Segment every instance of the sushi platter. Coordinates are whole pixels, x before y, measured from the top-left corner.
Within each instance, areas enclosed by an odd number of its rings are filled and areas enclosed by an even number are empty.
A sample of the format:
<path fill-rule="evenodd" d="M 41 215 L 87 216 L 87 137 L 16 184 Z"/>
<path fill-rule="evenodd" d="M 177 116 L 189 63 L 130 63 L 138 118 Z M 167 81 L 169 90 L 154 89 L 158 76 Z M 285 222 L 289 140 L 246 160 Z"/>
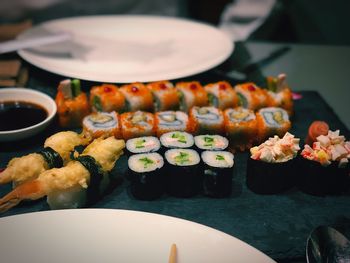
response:
<path fill-rule="evenodd" d="M 0 187 L 0 217 L 36 211 L 86 207 L 122 209 L 150 212 L 178 217 L 206 225 L 236 236 L 274 258 L 286 255 L 292 257 L 302 254 L 306 228 L 311 224 L 328 224 L 346 213 L 349 201 L 348 174 L 349 142 L 344 140 L 349 137 L 349 132 L 316 92 L 303 92 L 301 100 L 294 100 L 283 75 L 268 79 L 269 89 L 263 89 L 252 83 L 243 83 L 234 87 L 224 81 L 203 85 L 197 81 L 172 83 L 168 81 L 124 84 L 120 88 L 110 83 L 92 87 L 88 95 L 82 90 L 79 80 L 65 80 L 59 83 L 56 96 L 58 118 L 47 134 L 42 134 L 38 142 L 33 144 L 23 141 L 26 153 L 20 154 L 4 143 L 7 153 L 0 159 L 2 167 L 7 167 L 0 175 L 4 183 L 13 182 L 14 191 L 9 183 Z M 322 184 L 329 185 L 328 173 L 340 174 L 331 193 L 321 189 L 314 190 L 313 184 L 299 180 L 305 172 L 315 173 L 307 164 L 316 159 L 322 163 L 317 168 L 323 179 Z M 329 126 L 320 139 L 311 137 L 309 127 L 314 120 L 324 120 Z M 336 151 L 332 160 L 322 158 L 322 150 L 329 146 L 330 151 Z M 287 231 L 292 238 L 280 245 L 280 232 Z M 306 148 L 302 147 L 307 136 L 311 143 Z M 300 159 L 304 159 L 305 165 L 300 165 Z M 323 165 L 331 169 L 324 172 Z"/>

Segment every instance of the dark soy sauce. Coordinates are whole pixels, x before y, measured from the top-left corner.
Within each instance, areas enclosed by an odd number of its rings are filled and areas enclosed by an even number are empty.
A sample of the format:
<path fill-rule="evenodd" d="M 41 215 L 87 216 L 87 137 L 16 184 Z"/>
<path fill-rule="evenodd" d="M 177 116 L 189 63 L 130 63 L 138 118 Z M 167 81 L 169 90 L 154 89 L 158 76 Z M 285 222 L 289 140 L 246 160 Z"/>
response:
<path fill-rule="evenodd" d="M 46 119 L 48 115 L 47 111 L 41 106 L 30 102 L 22 101 L 0 101 L 0 131 L 7 131 L 20 129 L 32 126 L 41 122 Z"/>

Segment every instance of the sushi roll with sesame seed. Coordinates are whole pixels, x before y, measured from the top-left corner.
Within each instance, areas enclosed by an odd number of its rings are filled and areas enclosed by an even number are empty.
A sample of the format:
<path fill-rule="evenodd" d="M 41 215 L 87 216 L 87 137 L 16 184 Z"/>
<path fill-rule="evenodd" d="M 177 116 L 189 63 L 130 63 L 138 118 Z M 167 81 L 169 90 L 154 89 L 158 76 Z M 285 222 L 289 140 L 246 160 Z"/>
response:
<path fill-rule="evenodd" d="M 83 120 L 83 132 L 88 138 L 95 139 L 99 137 L 107 138 L 108 137 L 113 136 L 120 139 L 121 136 L 118 113 L 114 112 L 107 113 L 109 112 L 99 112 L 93 113 L 87 116 Z"/>
<path fill-rule="evenodd" d="M 220 82 L 207 84 L 204 88 L 208 95 L 208 97 L 209 105 L 212 106 L 216 107 L 222 110 L 229 108 L 233 108 L 238 106 L 238 97 L 231 84 L 225 81 L 218 81 Z"/>
<path fill-rule="evenodd" d="M 232 109 L 225 109 L 224 113 L 225 133 L 230 143 L 230 148 L 235 151 L 236 150 L 243 151 L 250 148 L 256 140 L 258 129 L 257 121 L 255 113 L 251 110 L 239 107 Z"/>
<path fill-rule="evenodd" d="M 166 166 L 166 174 L 165 178 L 166 184 L 166 189 L 167 193 L 173 196 L 180 197 L 191 197 L 199 193 L 201 188 L 202 178 L 200 171 L 200 157 L 196 151 L 191 149 L 171 149 L 165 152 Z"/>
<path fill-rule="evenodd" d="M 126 140 L 133 138 L 144 136 L 152 136 L 155 134 L 154 115 L 151 113 L 141 111 L 138 111 L 134 112 L 130 112 L 124 113 L 120 115 L 120 122 L 122 138 Z"/>
<path fill-rule="evenodd" d="M 158 137 L 165 133 L 173 131 L 186 131 L 186 132 L 190 131 L 189 119 L 187 114 L 183 112 L 179 111 L 163 111 L 155 113 L 155 117 L 156 133 Z"/>
<path fill-rule="evenodd" d="M 224 134 L 224 118 L 223 113 L 220 109 L 213 107 L 198 107 L 196 106 L 191 108 L 189 115 L 189 119 L 191 127 L 191 132 L 194 134 Z"/>
<path fill-rule="evenodd" d="M 164 190 L 162 175 L 161 171 L 162 171 L 164 164 L 163 158 L 160 154 L 156 153 L 142 153 L 130 156 L 128 160 L 128 178 L 131 182 L 130 189 L 131 193 L 136 199 L 145 200 L 153 200 L 159 198 L 163 194 Z"/>
<path fill-rule="evenodd" d="M 198 81 L 194 81 L 190 82 L 180 82 L 176 84 L 176 89 L 177 89 L 180 102 L 179 109 L 182 111 L 187 112 L 194 106 L 204 106 L 208 105 L 208 100 L 207 93 L 202 86 Z"/>
<path fill-rule="evenodd" d="M 179 106 L 179 99 L 178 95 L 177 90 L 174 86 L 170 81 L 160 81 L 156 82 L 149 83 L 146 87 L 151 91 L 153 97 L 154 105 L 154 112 L 163 111 L 173 110 L 177 110 Z"/>
<path fill-rule="evenodd" d="M 227 197 L 231 194 L 232 190 L 233 167 L 234 165 L 234 157 L 232 153 L 225 151 L 204 151 L 201 156 L 203 163 L 203 191 L 204 195 L 217 198 Z"/>
<path fill-rule="evenodd" d="M 258 140 L 263 141 L 267 138 L 272 136 L 277 135 L 281 138 L 291 127 L 291 123 L 287 111 L 281 108 L 273 107 L 268 107 L 259 110 L 256 115 L 258 124 Z"/>

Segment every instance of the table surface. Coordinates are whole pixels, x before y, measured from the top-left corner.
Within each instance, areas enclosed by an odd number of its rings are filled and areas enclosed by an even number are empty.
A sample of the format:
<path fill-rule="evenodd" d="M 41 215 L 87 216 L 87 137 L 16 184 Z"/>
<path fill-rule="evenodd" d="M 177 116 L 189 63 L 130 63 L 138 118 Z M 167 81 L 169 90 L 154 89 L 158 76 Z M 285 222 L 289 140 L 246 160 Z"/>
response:
<path fill-rule="evenodd" d="M 332 225 L 349 237 L 350 231 L 350 211 L 348 207 L 350 195 L 319 197 L 311 196 L 294 189 L 284 194 L 267 196 L 254 194 L 245 186 L 245 176 L 247 153 L 240 153 L 235 155 L 235 169 L 233 183 L 233 192 L 231 198 L 217 199 L 212 199 L 202 196 L 187 199 L 175 198 L 164 196 L 160 199 L 155 201 L 137 201 L 128 192 L 128 183 L 124 181 L 110 193 L 97 203 L 93 207 L 147 211 L 186 219 L 219 229 L 240 239 L 250 244 L 278 261 L 304 260 L 306 238 L 313 228 L 319 225 Z M 340 129 L 349 139 L 349 131 L 337 115 L 341 115 L 335 109 L 334 103 L 331 107 L 325 102 L 329 102 L 322 92 L 329 90 L 316 80 L 320 85 L 313 88 L 319 92 L 302 92 L 303 98 L 295 103 L 296 114 L 293 118 L 293 126 L 291 132 L 301 138 L 305 137 L 308 125 L 315 119 L 322 119 L 327 121 L 332 129 Z M 303 71 L 308 69 L 301 66 L 295 56 L 302 60 L 304 56 L 315 49 L 322 53 L 326 47 L 315 47 L 311 46 L 297 47 L 293 45 L 291 52 L 297 53 L 287 53 L 262 69 L 263 73 L 275 75 L 283 71 L 289 75 L 289 82 L 292 89 L 300 90 L 310 84 L 309 90 L 312 89 L 308 74 Z M 0 144 L 0 167 L 4 167 L 12 157 L 19 156 L 38 150 L 43 144 L 45 138 L 59 129 L 53 124 L 43 133 L 32 138 L 14 143 L 6 143 Z M 57 83 L 63 78 L 34 68 L 30 68 L 30 79 L 29 86 L 43 91 L 54 97 Z M 44 199 L 35 202 L 25 203 L 0 216 L 5 216 L 49 209 Z M 261 43 L 249 43 L 246 47 L 253 59 L 264 56 L 279 45 Z M 206 72 L 197 76 L 188 77 L 191 79 L 198 79 L 204 83 L 223 79 L 210 72 Z M 0 186 L 0 194 L 3 195 L 10 190 L 10 185 Z M 120 172 L 125 171 L 126 158 L 122 157 L 120 164 Z M 334 67 L 342 67 L 342 63 L 335 63 Z M 315 68 L 314 79 L 319 74 Z M 337 50 L 336 46 L 328 48 Z M 304 50 L 299 54 L 298 48 Z M 296 74 L 299 69 L 301 75 Z M 289 64 L 285 61 L 288 57 Z M 88 86 L 90 83 L 82 83 Z"/>

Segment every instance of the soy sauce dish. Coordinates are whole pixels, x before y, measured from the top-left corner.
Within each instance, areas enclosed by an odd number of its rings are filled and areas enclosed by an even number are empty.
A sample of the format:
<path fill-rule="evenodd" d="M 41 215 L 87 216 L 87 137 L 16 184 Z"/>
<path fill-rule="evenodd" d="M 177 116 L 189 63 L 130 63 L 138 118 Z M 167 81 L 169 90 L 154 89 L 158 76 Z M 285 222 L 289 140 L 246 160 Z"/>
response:
<path fill-rule="evenodd" d="M 12 141 L 27 138 L 40 132 L 46 128 L 51 122 L 56 114 L 57 108 L 54 100 L 47 95 L 41 92 L 27 88 L 2 88 L 0 91 L 0 142 Z"/>

